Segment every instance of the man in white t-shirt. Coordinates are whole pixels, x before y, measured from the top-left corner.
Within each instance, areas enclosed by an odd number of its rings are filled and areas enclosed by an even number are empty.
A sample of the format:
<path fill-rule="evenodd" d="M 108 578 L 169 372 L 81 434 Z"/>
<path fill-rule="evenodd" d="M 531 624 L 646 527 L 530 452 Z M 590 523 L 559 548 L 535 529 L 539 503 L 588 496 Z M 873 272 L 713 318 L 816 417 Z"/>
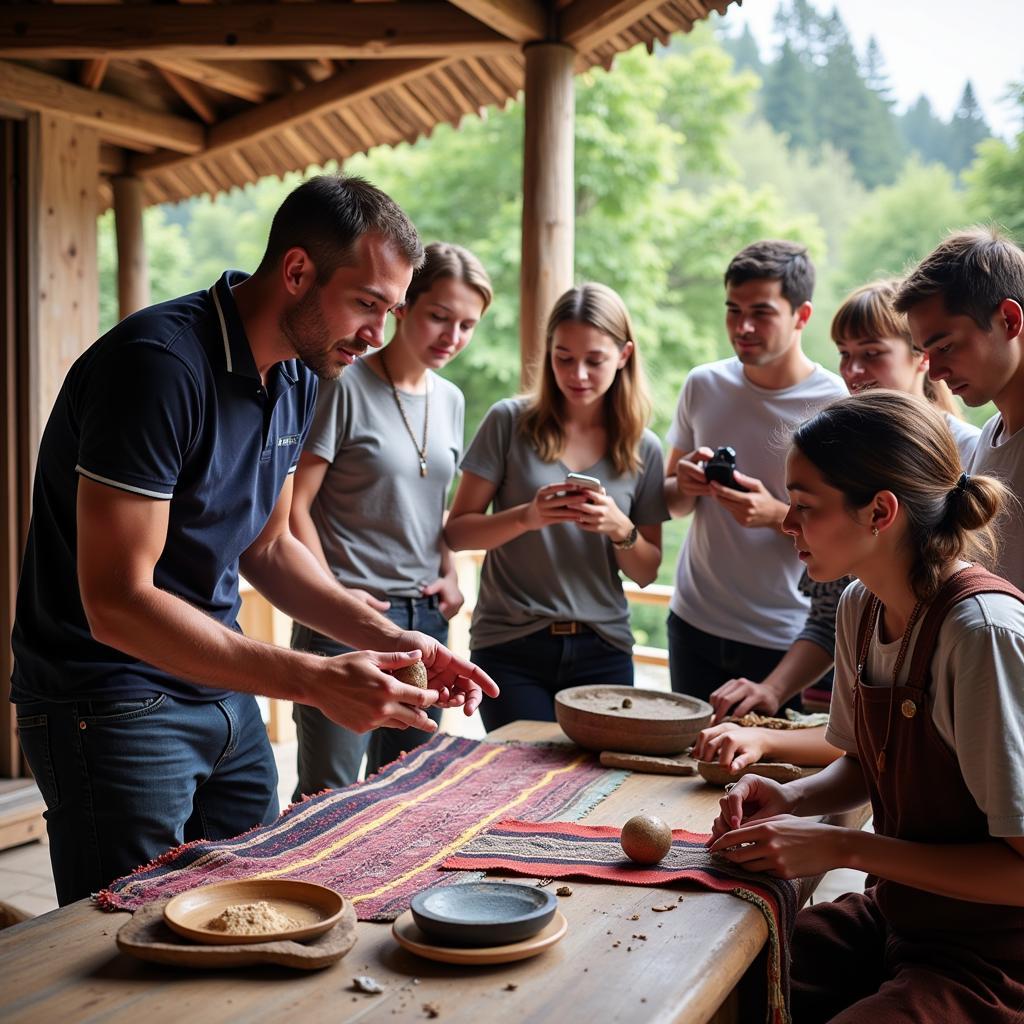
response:
<path fill-rule="evenodd" d="M 802 568 L 791 543 L 779 530 L 786 511 L 785 453 L 791 429 L 826 403 L 847 393 L 841 378 L 809 360 L 801 348 L 802 332 L 810 316 L 815 272 L 805 247 L 791 241 L 767 241 L 751 244 L 734 257 L 725 273 L 726 327 L 737 356 L 695 368 L 686 378 L 668 437 L 670 449 L 666 463 L 666 498 L 673 516 L 694 515 L 680 555 L 668 623 L 670 673 L 673 690 L 707 699 L 712 691 L 733 678 L 762 679 L 772 671 L 804 626 L 809 603 L 798 587 Z M 704 465 L 720 446 L 730 446 L 736 453 L 735 489 L 706 479 Z"/>
<path fill-rule="evenodd" d="M 914 345 L 928 352 L 930 378 L 943 381 L 971 408 L 993 401 L 998 411 L 984 426 L 967 472 L 999 477 L 1019 499 L 1024 499 L 1024 276 L 1024 250 L 992 229 L 979 228 L 951 234 L 906 278 L 897 295 L 896 309 L 907 314 Z M 1000 550 L 998 564 L 989 568 L 1020 588 L 1024 588 L 1024 516 L 1020 507 L 1011 508 L 1000 525 Z"/>

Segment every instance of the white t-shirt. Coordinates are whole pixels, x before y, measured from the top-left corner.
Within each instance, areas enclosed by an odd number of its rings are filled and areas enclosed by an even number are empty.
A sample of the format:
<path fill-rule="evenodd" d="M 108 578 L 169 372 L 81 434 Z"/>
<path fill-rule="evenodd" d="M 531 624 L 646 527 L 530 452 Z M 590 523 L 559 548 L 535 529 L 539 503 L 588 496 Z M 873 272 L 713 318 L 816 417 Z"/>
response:
<path fill-rule="evenodd" d="M 991 836 L 1018 837 L 1024 834 L 1024 605 L 1004 594 L 982 594 L 961 601 L 952 608 L 941 626 L 931 666 L 932 718 L 939 735 L 955 755 L 968 788 L 987 819 Z M 861 616 L 870 596 L 863 584 L 854 580 L 841 598 L 837 620 L 835 676 L 826 740 L 836 747 L 855 754 L 856 750 L 853 713 L 853 689 L 856 677 L 857 637 Z M 866 684 L 890 687 L 901 640 L 881 644 L 876 626 L 865 668 Z M 898 682 L 905 685 L 912 657 L 907 655 Z M 924 618 L 923 614 L 912 635 L 911 653 Z"/>
<path fill-rule="evenodd" d="M 714 498 L 699 497 L 680 555 L 670 609 L 686 623 L 714 636 L 776 650 L 786 649 L 801 631 L 807 616 L 808 601 L 798 588 L 802 570 L 791 539 L 773 528 L 742 528 Z M 841 378 L 816 364 L 812 373 L 794 387 L 776 390 L 762 388 L 748 381 L 740 361 L 735 357 L 694 368 L 684 382 L 667 441 L 674 448 L 685 453 L 704 445 L 713 449 L 727 444 L 736 450 L 738 471 L 761 480 L 772 495 L 782 501 L 789 501 L 785 485 L 785 461 L 792 429 L 829 401 L 848 395 Z"/>
<path fill-rule="evenodd" d="M 961 463 L 965 469 L 970 466 L 976 447 L 980 433 L 980 429 L 948 412 L 944 414 L 959 451 Z"/>
<path fill-rule="evenodd" d="M 1008 438 L 1004 437 L 1001 416 L 997 414 L 987 421 L 980 434 L 968 472 L 973 475 L 989 475 L 999 478 L 1013 493 L 1019 501 L 1024 501 L 1024 428 Z M 998 523 L 1000 546 L 998 561 L 992 571 L 1008 580 L 1020 589 L 1024 589 L 1024 517 L 1021 507 L 1011 504 Z"/>

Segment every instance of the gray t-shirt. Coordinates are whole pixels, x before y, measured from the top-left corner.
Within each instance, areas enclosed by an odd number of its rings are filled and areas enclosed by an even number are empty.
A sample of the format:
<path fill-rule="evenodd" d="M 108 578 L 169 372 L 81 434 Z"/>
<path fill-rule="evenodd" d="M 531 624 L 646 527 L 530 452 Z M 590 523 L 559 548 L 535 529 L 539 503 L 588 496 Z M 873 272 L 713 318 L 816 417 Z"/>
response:
<path fill-rule="evenodd" d="M 807 619 L 808 602 L 798 589 L 802 569 L 791 538 L 772 528 L 744 528 L 712 497 L 699 497 L 679 559 L 671 610 L 686 623 L 713 636 L 776 650 L 785 650 L 799 634 Z M 787 503 L 785 461 L 792 429 L 831 400 L 848 395 L 841 378 L 817 365 L 809 376 L 791 388 L 768 390 L 750 382 L 736 357 L 696 367 L 686 376 L 667 443 L 684 454 L 699 447 L 733 446 L 737 453 L 737 470 L 760 480 L 774 497 Z"/>
<path fill-rule="evenodd" d="M 585 531 L 570 522 L 531 531 L 486 553 L 471 629 L 473 650 L 519 639 L 555 621 L 584 621 L 611 645 L 631 653 L 634 639 L 629 625 L 629 612 L 611 543 L 606 536 Z M 561 461 L 544 462 L 516 427 L 526 401 L 522 399 L 506 399 L 495 404 L 485 417 L 462 462 L 462 469 L 488 480 L 497 487 L 492 506 L 495 514 L 530 501 L 541 486 L 564 480 L 568 469 Z M 669 518 L 663 495 L 663 457 L 659 441 L 653 431 L 645 430 L 640 443 L 640 472 L 619 476 L 607 456 L 582 472 L 600 479 L 606 491 L 637 526 L 656 525 Z"/>
<path fill-rule="evenodd" d="M 955 605 L 941 626 L 932 663 L 932 718 L 938 734 L 955 755 L 968 788 L 988 821 L 990 835 L 1000 837 L 1024 836 L 1024 689 L 1024 605 L 1008 595 L 990 593 L 968 598 Z M 855 580 L 841 598 L 838 614 L 835 677 L 826 740 L 837 748 L 856 754 L 853 699 L 857 658 L 856 645 L 860 620 L 870 596 L 863 584 Z M 866 685 L 890 686 L 902 638 L 882 644 L 876 627 L 864 669 Z M 905 684 L 912 659 L 906 656 L 898 682 Z M 920 618 L 910 642 L 915 643 L 924 617 Z"/>
<path fill-rule="evenodd" d="M 969 466 L 974 454 L 980 433 L 980 429 L 946 411 L 945 417 L 960 454 L 961 463 L 965 468 Z"/>
<path fill-rule="evenodd" d="M 418 452 L 404 424 L 389 384 L 359 359 L 334 382 L 323 382 L 305 449 L 330 463 L 311 512 L 327 561 L 336 577 L 345 585 L 363 588 L 379 598 L 420 596 L 422 586 L 439 577 L 444 508 L 463 446 L 464 396 L 454 384 L 429 372 L 428 476 L 420 475 Z M 417 442 L 421 444 L 427 396 L 399 392 Z"/>
<path fill-rule="evenodd" d="M 999 521 L 999 552 L 997 565 L 990 567 L 992 571 L 1008 580 L 1020 589 L 1024 589 L 1024 511 L 1019 503 L 1024 499 L 1024 428 L 1007 438 L 1004 434 L 1001 415 L 997 414 L 988 420 L 981 431 L 968 472 L 974 475 L 989 475 L 999 478 L 1016 497 L 1016 501 L 1011 500 Z"/>

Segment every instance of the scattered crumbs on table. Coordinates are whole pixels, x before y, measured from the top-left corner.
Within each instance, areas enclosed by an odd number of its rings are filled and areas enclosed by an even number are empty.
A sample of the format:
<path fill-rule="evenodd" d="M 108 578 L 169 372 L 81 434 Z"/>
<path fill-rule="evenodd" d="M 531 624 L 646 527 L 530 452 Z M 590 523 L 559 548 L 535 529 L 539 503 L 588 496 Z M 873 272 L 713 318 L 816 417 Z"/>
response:
<path fill-rule="evenodd" d="M 421 980 L 417 977 L 415 977 L 411 979 L 411 983 L 414 985 L 419 985 Z"/>
<path fill-rule="evenodd" d="M 556 895 L 562 897 L 567 897 L 572 895 L 573 891 L 570 886 L 566 885 L 561 885 L 556 890 Z"/>
<path fill-rule="evenodd" d="M 651 907 L 652 911 L 657 912 L 667 912 L 676 909 L 678 904 L 669 904 L 665 905 L 659 905 Z"/>
<path fill-rule="evenodd" d="M 633 947 L 629 946 L 626 947 L 626 952 L 632 952 Z"/>
<path fill-rule="evenodd" d="M 510 982 L 504 987 L 504 991 L 514 991 L 518 989 L 518 984 Z"/>
<path fill-rule="evenodd" d="M 684 902 L 685 898 L 683 895 L 679 895 L 681 896 L 678 896 L 677 901 L 679 903 Z"/>
<path fill-rule="evenodd" d="M 629 920 L 633 921 L 637 921 L 641 919 L 639 914 L 634 914 L 630 916 Z"/>
<path fill-rule="evenodd" d="M 439 1004 L 435 1003 L 424 1003 L 422 1009 L 428 1018 L 436 1018 L 440 1016 L 441 1009 Z"/>
<path fill-rule="evenodd" d="M 621 940 L 617 940 L 613 943 L 612 948 L 618 948 L 621 944 Z"/>
<path fill-rule="evenodd" d="M 538 880 L 535 884 L 536 887 L 543 887 L 551 883 L 554 879 L 549 877 L 550 878 L 542 878 Z"/>
<path fill-rule="evenodd" d="M 355 976 L 352 983 L 353 988 L 357 991 L 369 994 L 379 994 L 384 992 L 384 987 L 377 980 L 370 976 L 366 975 Z"/>
<path fill-rule="evenodd" d="M 646 934 L 640 933 L 634 933 L 632 936 L 633 939 L 642 940 L 646 940 L 647 938 Z"/>

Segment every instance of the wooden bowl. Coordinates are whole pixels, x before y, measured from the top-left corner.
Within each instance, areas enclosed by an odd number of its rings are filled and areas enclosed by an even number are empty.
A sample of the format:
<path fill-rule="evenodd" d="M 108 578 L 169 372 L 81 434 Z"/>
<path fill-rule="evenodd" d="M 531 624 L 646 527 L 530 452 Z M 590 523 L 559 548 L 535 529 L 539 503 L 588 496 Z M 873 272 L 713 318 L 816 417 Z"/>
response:
<path fill-rule="evenodd" d="M 344 909 L 344 898 L 332 889 L 315 883 L 288 879 L 254 879 L 216 883 L 183 892 L 167 901 L 162 916 L 169 927 L 183 937 L 206 944 L 233 945 L 289 940 L 301 940 L 321 934 L 331 928 L 341 919 Z M 257 902 L 264 901 L 300 923 L 296 927 L 249 935 L 241 935 L 210 928 L 209 923 L 231 905 Z"/>
<path fill-rule="evenodd" d="M 609 750 L 628 753 L 667 755 L 680 753 L 692 745 L 700 732 L 712 719 L 713 709 L 707 702 L 690 696 L 625 686 L 590 685 L 565 689 L 555 694 L 555 712 L 558 723 L 567 736 L 580 746 L 598 752 Z M 627 699 L 631 706 L 622 707 Z"/>

